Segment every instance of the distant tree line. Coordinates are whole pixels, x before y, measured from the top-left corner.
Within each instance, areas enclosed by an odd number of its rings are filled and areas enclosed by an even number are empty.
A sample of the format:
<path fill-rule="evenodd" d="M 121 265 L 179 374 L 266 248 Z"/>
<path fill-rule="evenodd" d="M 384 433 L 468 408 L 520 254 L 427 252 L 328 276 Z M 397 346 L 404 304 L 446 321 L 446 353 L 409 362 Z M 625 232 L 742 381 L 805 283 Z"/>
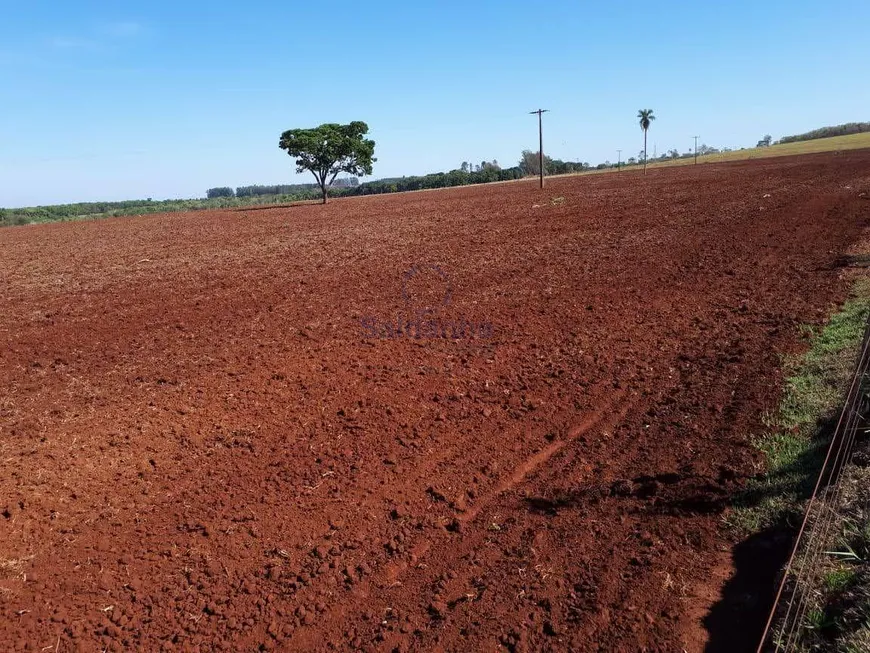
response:
<path fill-rule="evenodd" d="M 588 163 L 574 162 L 567 162 L 549 157 L 545 153 L 544 158 L 544 167 L 545 175 L 550 175 L 567 174 L 587 170 L 591 167 Z M 518 166 L 524 175 L 539 175 L 540 155 L 538 151 L 522 150 L 521 157 Z"/>
<path fill-rule="evenodd" d="M 261 185 L 253 185 L 234 188 L 228 187 L 217 187 L 208 189 L 206 195 L 207 199 L 239 197 L 237 198 L 250 197 L 275 196 L 280 195 L 285 196 L 308 195 L 311 190 L 318 188 L 317 184 L 311 183 L 307 184 Z M 337 178 L 333 184 L 334 188 L 352 188 L 359 185 L 358 177 Z"/>
<path fill-rule="evenodd" d="M 538 154 L 530 151 L 523 151 L 519 165 L 503 169 L 496 160 L 483 161 L 479 164 L 464 162 L 457 169 L 424 175 L 387 178 L 362 183 L 355 177 L 336 179 L 331 195 L 340 197 L 433 189 L 520 179 L 526 176 L 538 174 Z M 236 188 L 235 197 L 260 197 L 271 195 L 293 196 L 294 200 L 311 199 L 317 196 L 317 184 L 299 184 L 295 185 L 269 186 L 258 185 Z M 586 170 L 590 167 L 588 163 L 566 162 L 545 156 L 545 171 L 547 175 L 564 174 Z M 209 190 L 208 197 L 232 197 L 221 193 L 233 189 L 215 188 Z"/>
<path fill-rule="evenodd" d="M 5 209 L 0 212 L 0 226 L 85 219 L 94 218 L 144 214 L 162 212 L 195 210 L 205 203 L 214 201 L 201 200 L 168 200 L 164 201 L 136 200 L 113 202 L 83 203 Z"/>
<path fill-rule="evenodd" d="M 165 202 L 153 202 L 150 198 L 146 200 L 133 200 L 114 202 L 94 202 L 31 207 L 12 209 L 0 209 L 0 225 L 11 224 L 27 224 L 33 222 L 49 222 L 104 215 L 117 211 L 119 215 L 127 212 L 144 213 L 152 212 L 159 209 Z"/>
<path fill-rule="evenodd" d="M 835 126 L 825 127 L 801 134 L 783 137 L 779 141 L 779 143 L 787 143 L 803 141 L 861 133 L 870 131 L 870 123 L 866 122 L 848 123 Z"/>
<path fill-rule="evenodd" d="M 430 189 L 504 181 L 521 178 L 526 175 L 517 167 L 505 169 L 500 168 L 496 165 L 488 165 L 472 171 L 459 169 L 420 176 L 407 176 L 399 178 L 387 178 L 359 184 L 356 188 L 349 189 L 342 195 L 365 195 Z"/>
<path fill-rule="evenodd" d="M 301 192 L 303 193 L 317 187 L 313 183 L 311 184 L 273 185 L 253 185 L 240 187 L 236 188 L 235 197 L 252 197 L 272 195 L 293 195 Z"/>
<path fill-rule="evenodd" d="M 215 187 L 207 190 L 206 198 L 211 199 L 225 197 L 234 197 L 236 192 L 230 187 Z"/>
<path fill-rule="evenodd" d="M 484 160 L 479 164 L 470 163 L 465 161 L 462 163 L 459 169 L 463 172 L 479 172 L 484 171 L 489 168 L 499 170 L 500 166 L 496 160 L 489 162 Z"/>
<path fill-rule="evenodd" d="M 485 162 L 475 166 L 464 161 L 458 169 L 418 176 L 407 176 L 381 179 L 362 183 L 355 177 L 336 179 L 331 192 L 332 196 L 341 197 L 432 189 L 509 180 L 522 178 L 526 174 L 518 167 L 503 169 L 499 167 L 497 161 Z M 319 195 L 318 187 L 315 183 L 283 186 L 250 186 L 236 189 L 236 197 L 250 197 L 271 195 L 276 189 L 281 191 L 284 196 L 292 195 L 296 200 L 313 199 Z"/>

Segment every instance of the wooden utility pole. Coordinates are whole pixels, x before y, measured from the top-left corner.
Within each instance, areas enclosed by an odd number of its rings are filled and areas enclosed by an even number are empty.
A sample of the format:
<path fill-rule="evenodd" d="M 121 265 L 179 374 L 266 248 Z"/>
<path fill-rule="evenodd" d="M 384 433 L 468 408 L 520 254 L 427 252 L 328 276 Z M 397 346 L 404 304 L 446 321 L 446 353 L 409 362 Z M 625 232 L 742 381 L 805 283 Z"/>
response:
<path fill-rule="evenodd" d="M 537 109 L 539 110 L 529 112 L 532 114 L 537 114 L 539 119 L 539 162 L 540 184 L 540 188 L 544 188 L 544 157 L 543 150 L 542 127 L 542 113 L 550 111 L 545 109 Z"/>
<path fill-rule="evenodd" d="M 621 149 L 619 149 L 617 150 L 618 154 L 618 161 L 617 168 L 618 172 L 621 171 Z"/>
<path fill-rule="evenodd" d="M 694 140 L 694 164 L 697 165 L 697 161 L 698 153 L 697 144 L 699 136 L 693 136 Z"/>

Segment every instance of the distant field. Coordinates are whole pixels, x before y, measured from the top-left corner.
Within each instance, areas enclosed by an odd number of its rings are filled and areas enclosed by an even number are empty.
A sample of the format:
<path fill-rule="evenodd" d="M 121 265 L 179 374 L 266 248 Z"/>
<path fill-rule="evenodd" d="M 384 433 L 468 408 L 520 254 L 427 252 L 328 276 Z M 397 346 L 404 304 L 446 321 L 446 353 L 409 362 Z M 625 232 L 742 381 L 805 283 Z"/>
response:
<path fill-rule="evenodd" d="M 758 148 L 749 148 L 699 156 L 698 163 L 716 163 L 795 155 L 870 148 L 870 132 L 804 141 Z M 651 169 L 678 166 L 691 165 L 695 163 L 693 158 L 649 161 L 647 167 Z M 601 170 L 595 169 L 561 175 L 552 175 L 551 178 L 593 174 L 601 174 L 617 172 L 617 168 L 606 168 Z M 642 169 L 642 164 L 627 165 L 623 162 L 623 170 L 637 170 Z"/>
<path fill-rule="evenodd" d="M 865 133 L 855 134 L 776 145 L 772 145 L 768 147 L 750 148 L 701 156 L 697 159 L 699 163 L 714 163 L 781 156 L 870 148 L 870 131 Z M 664 161 L 649 162 L 648 167 L 660 167 L 693 164 L 693 158 Z"/>

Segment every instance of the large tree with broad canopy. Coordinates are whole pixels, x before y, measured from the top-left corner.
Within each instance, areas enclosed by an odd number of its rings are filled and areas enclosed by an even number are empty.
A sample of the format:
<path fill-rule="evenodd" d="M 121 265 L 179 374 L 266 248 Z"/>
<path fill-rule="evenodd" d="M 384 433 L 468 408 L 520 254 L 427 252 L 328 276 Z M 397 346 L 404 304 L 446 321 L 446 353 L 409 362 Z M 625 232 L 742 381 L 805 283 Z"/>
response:
<path fill-rule="evenodd" d="M 372 164 L 377 160 L 373 157 L 375 144 L 373 140 L 364 138 L 368 131 L 367 123 L 360 121 L 355 121 L 346 125 L 327 123 L 315 128 L 303 129 L 292 129 L 284 132 L 280 137 L 279 146 L 291 156 L 296 158 L 297 172 L 310 171 L 315 177 L 323 195 L 323 203 L 327 204 L 328 190 L 339 173 L 344 172 L 355 176 L 370 175 L 372 171 Z"/>

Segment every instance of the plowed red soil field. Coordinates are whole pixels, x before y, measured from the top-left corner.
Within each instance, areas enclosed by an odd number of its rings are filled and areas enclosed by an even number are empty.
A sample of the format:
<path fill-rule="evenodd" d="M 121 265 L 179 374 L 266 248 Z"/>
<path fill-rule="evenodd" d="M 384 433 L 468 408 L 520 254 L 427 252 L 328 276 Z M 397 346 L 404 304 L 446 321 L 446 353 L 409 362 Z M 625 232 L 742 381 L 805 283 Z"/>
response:
<path fill-rule="evenodd" d="M 728 577 L 729 541 L 720 514 L 746 477 L 759 471 L 750 441 L 779 397 L 781 355 L 801 348 L 800 324 L 821 322 L 848 287 L 835 260 L 860 238 L 870 214 L 870 152 L 860 152 L 555 179 L 542 191 L 529 182 L 342 200 L 317 206 L 162 215 L 3 229 L 0 239 L 0 650 L 450 650 L 699 651 L 710 637 L 703 620 Z"/>

